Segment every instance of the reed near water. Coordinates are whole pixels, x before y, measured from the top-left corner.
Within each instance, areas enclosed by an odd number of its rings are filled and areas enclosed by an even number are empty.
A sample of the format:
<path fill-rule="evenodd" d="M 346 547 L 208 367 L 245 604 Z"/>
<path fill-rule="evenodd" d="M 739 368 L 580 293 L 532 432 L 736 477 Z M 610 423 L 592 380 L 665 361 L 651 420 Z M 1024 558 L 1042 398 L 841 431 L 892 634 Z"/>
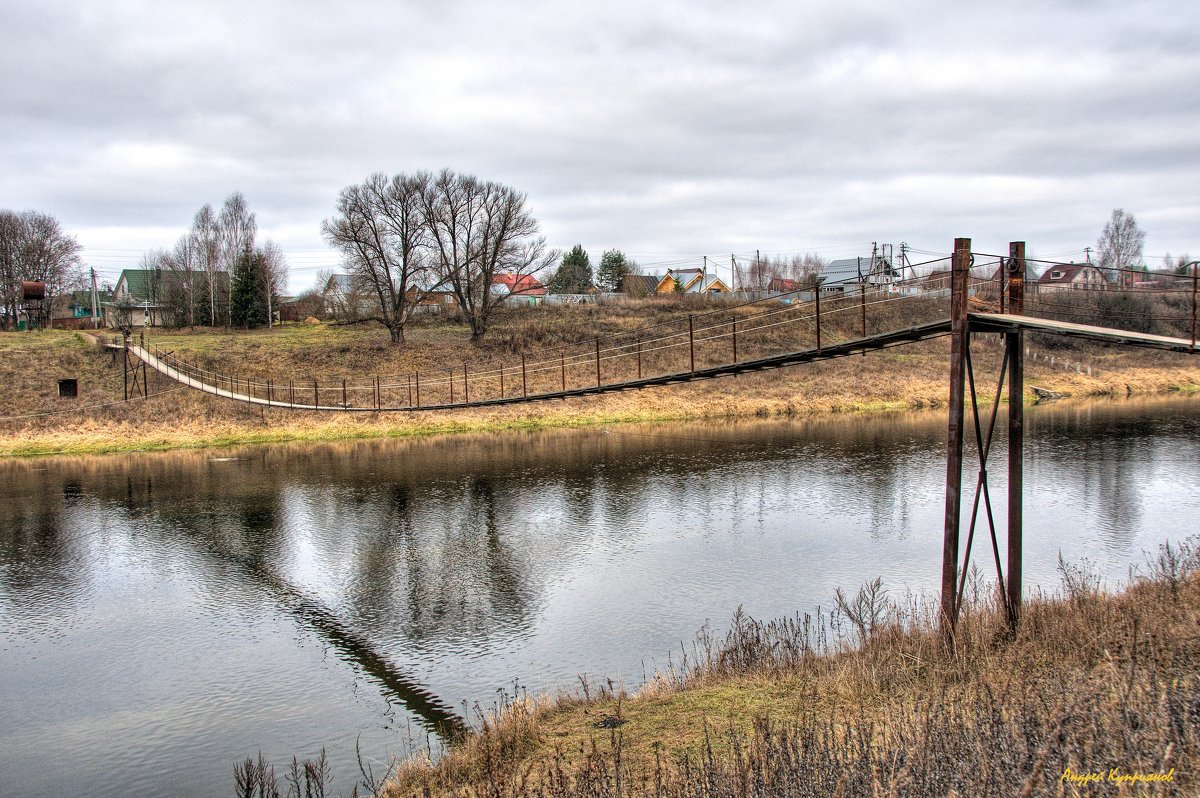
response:
<path fill-rule="evenodd" d="M 1015 638 L 1008 635 L 1003 608 L 977 579 L 952 652 L 942 645 L 932 604 L 911 596 L 896 600 L 877 582 L 851 597 L 840 593 L 831 612 L 763 622 L 739 614 L 721 641 L 702 633 L 683 661 L 631 697 L 615 685 L 592 686 L 585 694 L 538 699 L 515 695 L 479 718 L 479 729 L 437 762 L 405 761 L 383 793 L 390 796 L 702 797 L 797 796 L 1186 796 L 1200 785 L 1200 550 L 1196 537 L 1177 545 L 1163 545 L 1120 593 L 1107 593 L 1087 566 L 1059 563 L 1064 585 L 1058 594 L 1032 597 Z"/>

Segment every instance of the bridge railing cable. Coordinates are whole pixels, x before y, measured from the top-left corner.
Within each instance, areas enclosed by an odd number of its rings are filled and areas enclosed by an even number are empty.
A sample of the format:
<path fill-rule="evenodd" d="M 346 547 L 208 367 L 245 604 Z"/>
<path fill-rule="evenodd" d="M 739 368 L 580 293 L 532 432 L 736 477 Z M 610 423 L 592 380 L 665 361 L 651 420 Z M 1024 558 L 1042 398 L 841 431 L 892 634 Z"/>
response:
<path fill-rule="evenodd" d="M 709 310 L 685 314 L 681 308 L 670 318 L 632 329 L 520 353 L 519 364 L 510 358 L 469 361 L 437 371 L 324 379 L 285 373 L 281 378 L 221 373 L 185 360 L 174 352 L 156 353 L 161 366 L 227 397 L 250 402 L 321 409 L 413 409 L 429 405 L 466 405 L 497 398 L 532 398 L 575 389 L 627 383 L 663 375 L 693 373 L 700 368 L 832 344 L 882 330 L 888 323 L 916 320 L 910 312 L 897 311 L 882 322 L 878 314 L 886 307 L 903 305 L 932 317 L 945 314 L 940 296 L 931 300 L 924 290 L 925 275 L 901 279 L 868 273 Z M 937 257 L 920 265 L 934 265 L 946 259 Z"/>

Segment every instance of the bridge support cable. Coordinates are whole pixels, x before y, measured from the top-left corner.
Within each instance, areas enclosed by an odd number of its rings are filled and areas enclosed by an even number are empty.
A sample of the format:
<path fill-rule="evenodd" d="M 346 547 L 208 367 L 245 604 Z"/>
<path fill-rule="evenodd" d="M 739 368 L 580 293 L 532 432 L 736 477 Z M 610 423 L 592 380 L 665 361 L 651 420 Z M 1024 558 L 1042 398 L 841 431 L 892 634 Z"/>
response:
<path fill-rule="evenodd" d="M 974 536 L 976 528 L 981 498 L 985 509 L 1000 594 L 1005 597 L 1006 617 L 1012 626 L 1012 614 L 1007 599 L 1007 592 L 1001 562 L 988 481 L 987 463 L 995 430 L 1000 400 L 1009 363 L 1007 349 L 1004 354 L 986 436 L 981 427 L 974 370 L 968 337 L 966 352 L 966 362 L 979 465 L 968 533 L 955 603 L 956 616 L 952 620 L 956 624 L 961 607 L 968 574 Z"/>

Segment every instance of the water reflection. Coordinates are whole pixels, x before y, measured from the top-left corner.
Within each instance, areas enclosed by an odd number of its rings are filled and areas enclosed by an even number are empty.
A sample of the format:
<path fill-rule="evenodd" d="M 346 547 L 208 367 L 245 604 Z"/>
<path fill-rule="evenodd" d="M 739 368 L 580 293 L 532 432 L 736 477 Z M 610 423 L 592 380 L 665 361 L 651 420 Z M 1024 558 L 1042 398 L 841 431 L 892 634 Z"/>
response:
<path fill-rule="evenodd" d="M 356 734 L 383 747 L 408 720 L 439 734 L 458 726 L 461 701 L 485 701 L 514 678 L 536 690 L 571 684 L 580 672 L 624 677 L 630 684 L 707 619 L 721 623 L 740 604 L 759 617 L 811 610 L 834 592 L 881 574 L 896 589 L 935 586 L 943 500 L 945 419 L 938 413 L 786 423 L 692 424 L 238 449 L 223 451 L 9 462 L 0 468 L 0 664 L 16 686 L 0 686 L 2 764 L 29 774 L 35 766 L 20 757 L 20 735 L 33 739 L 58 690 L 28 653 L 57 657 L 56 680 L 92 679 L 97 661 L 105 674 L 145 670 L 141 650 L 152 637 L 163 658 L 190 659 L 199 680 L 171 728 L 180 739 L 216 747 L 213 783 L 191 774 L 199 795 L 228 790 L 228 761 L 273 743 L 289 755 L 329 726 L 329 701 L 349 706 L 339 718 L 344 755 L 351 757 Z M 1027 415 L 1026 584 L 1053 584 L 1055 555 L 1092 557 L 1113 575 L 1163 537 L 1177 537 L 1200 504 L 1200 404 L 1194 401 L 1035 409 Z M 279 707 L 280 718 L 239 717 L 247 738 L 220 740 L 214 706 Z M 105 696 L 106 709 L 160 700 L 143 678 Z M 258 656 L 277 670 L 275 686 L 244 662 Z M 1003 469 L 992 466 L 992 497 L 1004 495 Z M 1002 438 L 993 449 L 994 463 L 1006 457 Z M 47 700 L 32 706 L 28 692 L 41 690 Z M 284 638 L 263 638 L 274 623 Z"/>

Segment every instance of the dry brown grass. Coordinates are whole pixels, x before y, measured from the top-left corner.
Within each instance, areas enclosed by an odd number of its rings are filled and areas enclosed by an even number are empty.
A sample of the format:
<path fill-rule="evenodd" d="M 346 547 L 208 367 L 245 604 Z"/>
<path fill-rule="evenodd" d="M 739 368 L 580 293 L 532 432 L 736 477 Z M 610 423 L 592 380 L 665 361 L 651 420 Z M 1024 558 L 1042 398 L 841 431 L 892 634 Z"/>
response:
<path fill-rule="evenodd" d="M 598 696 L 511 700 L 481 718 L 480 729 L 438 762 L 404 762 L 388 795 L 517 796 L 830 796 L 1193 795 L 1200 752 L 1200 555 L 1194 539 L 1177 547 L 1165 547 L 1149 562 L 1147 573 L 1120 594 L 1106 595 L 1081 567 L 1064 566 L 1064 593 L 1057 597 L 1038 596 L 1026 604 L 1019 632 L 1010 638 L 1002 609 L 982 589 L 961 621 L 953 653 L 944 649 L 930 606 L 916 601 L 879 603 L 879 623 L 852 645 L 837 630 L 863 607 L 852 598 L 831 616 L 794 618 L 762 623 L 739 615 L 722 642 L 700 635 L 691 662 L 673 669 L 633 697 L 605 685 Z M 1124 773 L 1174 773 L 1172 782 L 1133 789 L 1106 778 L 1113 767 Z M 1105 773 L 1106 780 L 1081 790 L 1064 776 L 1068 773 Z"/>
<path fill-rule="evenodd" d="M 792 415 L 936 407 L 946 403 L 947 343 L 941 340 L 759 374 L 592 397 L 495 408 L 353 415 L 254 408 L 186 389 L 151 372 L 151 398 L 123 404 L 121 367 L 73 332 L 0 333 L 0 377 L 6 386 L 6 409 L 0 422 L 0 455 L 176 448 L 241 443 L 411 435 L 455 431 L 703 418 Z M 440 318 L 426 318 L 409 331 L 407 346 L 390 346 L 386 331 L 376 326 L 297 325 L 266 331 L 155 331 L 149 342 L 190 364 L 243 379 L 272 380 L 276 390 L 320 380 L 325 401 L 340 400 L 340 381 L 380 377 L 393 385 L 384 398 L 392 404 L 406 404 L 408 376 L 421 371 L 424 403 L 448 400 L 448 375 L 460 381 L 463 361 L 473 375 L 491 369 L 493 377 L 472 379 L 472 398 L 499 395 L 498 366 L 507 369 L 506 396 L 519 392 L 519 352 L 579 354 L 585 357 L 567 373 L 570 386 L 594 383 L 594 336 L 606 336 L 606 347 L 662 335 L 676 333 L 675 348 L 643 354 L 644 374 L 687 370 L 687 316 L 694 315 L 697 330 L 716 324 L 713 340 L 696 344 L 697 367 L 727 361 L 731 354 L 730 321 L 739 322 L 739 359 L 813 345 L 813 328 L 800 311 L 780 314 L 791 323 L 763 328 L 762 308 L 717 308 L 675 297 L 638 303 L 513 309 L 479 345 L 471 344 L 465 327 Z M 1072 350 L 1065 362 L 1092 366 L 1092 374 L 1045 359 L 1027 363 L 1027 383 L 1082 397 L 1200 388 L 1200 366 L 1184 355 L 1093 347 Z M 892 329 L 932 318 L 940 309 L 936 302 L 871 310 L 867 332 Z M 854 301 L 823 303 L 824 343 L 860 335 L 860 318 Z M 628 356 L 604 361 L 604 380 L 634 377 L 636 361 Z M 998 346 L 982 337 L 975 348 L 980 369 L 998 369 Z M 529 392 L 558 389 L 561 373 L 553 367 L 530 377 Z M 57 399 L 57 379 L 78 377 L 82 394 L 78 400 Z M 351 394 L 352 403 L 368 404 L 370 394 Z"/>

